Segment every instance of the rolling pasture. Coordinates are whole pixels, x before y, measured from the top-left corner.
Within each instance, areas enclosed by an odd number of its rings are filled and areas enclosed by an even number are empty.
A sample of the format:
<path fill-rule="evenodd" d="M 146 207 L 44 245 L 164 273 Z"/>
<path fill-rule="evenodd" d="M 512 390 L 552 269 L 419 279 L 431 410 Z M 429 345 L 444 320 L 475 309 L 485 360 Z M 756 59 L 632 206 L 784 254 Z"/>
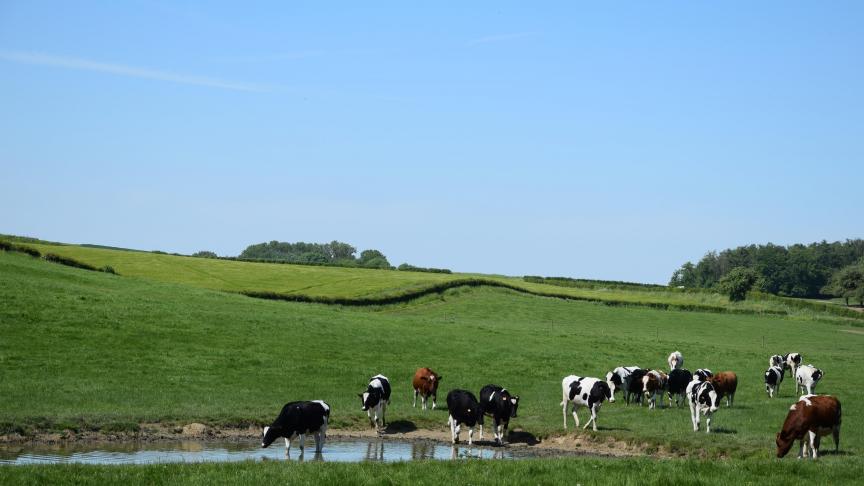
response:
<path fill-rule="evenodd" d="M 687 408 L 651 410 L 622 403 L 604 404 L 598 417 L 599 432 L 567 430 L 602 441 L 611 437 L 687 459 L 557 459 L 488 464 L 303 465 L 251 464 L 154 467 L 56 467 L 0 468 L 0 477 L 12 481 L 73 477 L 92 482 L 131 480 L 145 483 L 170 476 L 196 481 L 276 479 L 290 466 L 300 483 L 346 479 L 375 482 L 384 473 L 394 482 L 408 479 L 479 481 L 494 473 L 518 481 L 655 482 L 698 477 L 710 484 L 752 481 L 762 483 L 804 478 L 832 482 L 850 481 L 864 473 L 864 407 L 856 400 L 862 388 L 856 374 L 864 357 L 864 337 L 859 322 L 827 315 L 788 317 L 657 310 L 635 306 L 615 306 L 535 296 L 500 288 L 460 287 L 394 306 L 352 307 L 259 300 L 220 290 L 252 289 L 363 296 L 403 290 L 458 276 L 402 272 L 230 262 L 67 246 L 36 248 L 61 253 L 95 265 L 112 265 L 122 276 L 80 270 L 46 262 L 17 253 L 0 251 L 0 433 L 28 433 L 68 429 L 135 430 L 140 424 L 204 422 L 218 427 L 269 423 L 287 400 L 324 398 L 333 407 L 332 428 L 369 427 L 356 396 L 374 373 L 387 374 L 394 388 L 387 420 L 398 425 L 446 431 L 445 395 L 450 388 L 478 389 L 488 383 L 499 383 L 523 397 L 513 427 L 542 439 L 563 434 L 560 380 L 569 373 L 600 377 L 619 364 L 665 369 L 668 352 L 678 349 L 685 355 L 685 367 L 735 371 L 740 379 L 734 407 L 716 412 L 710 434 L 692 432 Z M 770 354 L 796 351 L 826 372 L 816 391 L 838 395 L 844 407 L 840 455 L 827 454 L 815 465 L 773 460 L 773 439 L 796 396 L 792 379 L 785 378 L 779 399 L 769 399 L 761 382 Z M 443 376 L 438 410 L 424 412 L 411 407 L 410 377 L 418 366 L 430 366 Z M 697 294 L 615 291 L 637 300 L 649 297 L 712 298 Z M 382 277 L 355 278 L 360 272 Z M 822 449 L 834 449 L 828 439 Z M 634 468 L 648 469 L 641 477 Z"/>

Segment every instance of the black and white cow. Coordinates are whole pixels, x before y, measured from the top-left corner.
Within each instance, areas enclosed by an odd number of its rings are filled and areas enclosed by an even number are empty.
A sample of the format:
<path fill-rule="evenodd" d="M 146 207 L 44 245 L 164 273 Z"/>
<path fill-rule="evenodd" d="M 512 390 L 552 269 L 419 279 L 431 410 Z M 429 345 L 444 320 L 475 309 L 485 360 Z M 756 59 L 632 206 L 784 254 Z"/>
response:
<path fill-rule="evenodd" d="M 583 428 L 593 425 L 593 430 L 597 431 L 597 413 L 604 400 L 610 400 L 612 396 L 611 390 L 606 381 L 595 378 L 570 375 L 562 379 L 562 400 L 561 404 L 564 421 L 564 428 L 566 429 L 568 402 L 573 404 L 572 413 L 576 426 L 579 427 L 580 423 L 577 413 L 579 406 L 585 406 L 589 409 L 591 417 Z"/>
<path fill-rule="evenodd" d="M 454 389 L 449 392 L 447 396 L 447 402 L 449 414 L 448 421 L 451 431 L 452 444 L 459 443 L 459 436 L 462 423 L 469 427 L 469 433 L 468 446 L 472 445 L 474 428 L 478 424 L 483 424 L 483 411 L 476 397 L 470 391 L 458 389 Z"/>
<path fill-rule="evenodd" d="M 706 416 L 706 433 L 710 432 L 711 415 L 718 410 L 718 395 L 713 386 L 709 381 L 699 381 L 695 379 L 687 386 L 686 391 L 688 398 L 690 408 L 692 425 L 694 431 L 698 431 L 700 422 L 700 413 Z"/>
<path fill-rule="evenodd" d="M 682 368 L 678 368 L 671 371 L 668 376 L 667 387 L 667 393 L 669 398 L 670 404 L 674 401 L 677 407 L 680 407 L 682 399 L 686 401 L 685 394 L 687 386 L 693 378 L 692 374 L 689 370 Z"/>
<path fill-rule="evenodd" d="M 677 369 L 682 367 L 684 363 L 684 359 L 682 354 L 678 351 L 674 351 L 668 356 L 667 361 L 671 370 Z"/>
<path fill-rule="evenodd" d="M 386 408 L 389 404 L 391 389 L 389 381 L 385 376 L 378 374 L 370 379 L 366 392 L 357 395 L 361 398 L 361 409 L 367 412 L 370 422 L 370 426 L 381 432 L 386 425 L 386 417 L 385 419 Z"/>
<path fill-rule="evenodd" d="M 784 356 L 780 355 L 772 355 L 769 359 L 769 367 L 773 367 L 776 366 L 781 368 L 782 370 L 784 367 Z"/>
<path fill-rule="evenodd" d="M 790 370 L 790 376 L 794 378 L 797 376 L 797 368 L 801 365 L 802 359 L 801 354 L 797 353 L 791 353 L 784 355 L 784 369 Z"/>
<path fill-rule="evenodd" d="M 698 382 L 707 381 L 712 377 L 713 377 L 713 373 L 708 369 L 697 369 L 693 374 L 693 380 Z"/>
<path fill-rule="evenodd" d="M 305 434 L 314 433 L 316 448 L 316 452 L 320 453 L 324 445 L 330 414 L 330 408 L 328 404 L 321 400 L 301 401 L 290 402 L 284 405 L 279 415 L 271 425 L 263 429 L 262 449 L 268 447 L 276 438 L 285 437 L 286 453 L 290 452 L 290 441 L 299 434 L 301 453 L 305 447 Z"/>
<path fill-rule="evenodd" d="M 824 375 L 823 371 L 815 367 L 811 364 L 800 366 L 797 369 L 795 377 L 796 381 L 796 394 L 800 388 L 801 392 L 806 391 L 806 395 L 811 395 L 813 390 L 818 382 L 822 379 Z"/>
<path fill-rule="evenodd" d="M 509 419 L 517 417 L 517 412 L 519 400 L 519 396 L 515 396 L 501 386 L 490 384 L 483 387 L 480 392 L 480 406 L 484 415 L 491 416 L 493 420 L 494 432 L 494 436 L 496 444 L 503 444 L 503 439 L 509 426 Z M 480 439 L 483 440 L 483 422 L 480 425 Z"/>
<path fill-rule="evenodd" d="M 767 393 L 771 399 L 776 393 L 779 397 L 779 388 L 785 374 L 782 366 L 775 366 L 770 367 L 765 373 L 764 378 Z"/>
<path fill-rule="evenodd" d="M 629 403 L 630 394 L 629 389 L 631 378 L 631 374 L 636 370 L 641 369 L 637 366 L 631 366 L 627 367 L 618 367 L 607 373 L 606 378 L 607 383 L 612 393 L 610 403 L 614 403 L 614 393 L 619 390 L 623 390 L 626 402 Z"/>

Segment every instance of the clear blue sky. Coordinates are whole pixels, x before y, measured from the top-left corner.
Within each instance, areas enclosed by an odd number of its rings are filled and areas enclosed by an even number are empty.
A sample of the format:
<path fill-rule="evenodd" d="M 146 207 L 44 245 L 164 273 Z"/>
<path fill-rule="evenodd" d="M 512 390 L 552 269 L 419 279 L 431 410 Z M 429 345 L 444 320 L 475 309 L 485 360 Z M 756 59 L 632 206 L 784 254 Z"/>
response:
<path fill-rule="evenodd" d="M 751 243 L 790 243 L 863 237 L 864 184 L 864 2 L 614 2 L 563 2 L 531 7 L 522 2 L 452 2 L 450 6 L 399 2 L 48 2 L 3 0 L 0 11 L 0 231 L 55 240 L 182 252 L 206 249 L 234 256 L 249 244 L 265 241 L 342 241 L 383 251 L 392 262 L 492 273 L 557 275 L 666 283 L 674 268 L 711 250 Z"/>

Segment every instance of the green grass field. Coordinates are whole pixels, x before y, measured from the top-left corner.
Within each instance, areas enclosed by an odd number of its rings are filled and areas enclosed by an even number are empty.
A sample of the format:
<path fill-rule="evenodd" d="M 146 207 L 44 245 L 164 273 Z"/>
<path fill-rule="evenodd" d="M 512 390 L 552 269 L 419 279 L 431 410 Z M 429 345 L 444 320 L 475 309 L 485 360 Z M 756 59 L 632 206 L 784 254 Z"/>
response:
<path fill-rule="evenodd" d="M 408 421 L 421 428 L 446 429 L 446 411 L 423 412 L 411 407 L 410 377 L 418 366 L 430 366 L 443 375 L 441 404 L 448 389 L 459 387 L 477 391 L 484 383 L 501 383 L 522 396 L 519 418 L 510 425 L 541 437 L 561 434 L 560 379 L 570 373 L 599 377 L 618 364 L 662 368 L 670 350 L 683 351 L 688 369 L 734 370 L 740 378 L 736 406 L 715 413 L 713 434 L 691 432 L 687 409 L 650 410 L 616 403 L 602 406 L 597 437 L 613 437 L 695 457 L 726 458 L 720 461 L 638 461 L 538 460 L 490 465 L 305 465 L 301 467 L 256 464 L 193 466 L 0 468 L 0 480 L 79 477 L 83 481 L 118 481 L 125 477 L 142 482 L 175 477 L 202 482 L 224 477 L 265 479 L 296 470 L 298 481 L 319 482 L 344 474 L 359 480 L 384 467 L 392 481 L 419 475 L 440 481 L 462 474 L 483 479 L 488 468 L 517 482 L 535 468 L 540 482 L 560 482 L 567 470 L 589 482 L 603 482 L 603 471 L 619 471 L 612 482 L 623 482 L 628 467 L 645 466 L 652 472 L 632 479 L 642 484 L 695 471 L 717 475 L 719 483 L 813 477 L 823 482 L 842 482 L 861 475 L 864 423 L 855 373 L 864 355 L 864 334 L 848 320 L 670 311 L 604 305 L 533 296 L 496 288 L 459 288 L 398 305 L 363 308 L 259 300 L 206 288 L 199 282 L 183 282 L 187 274 L 200 275 L 181 265 L 167 265 L 158 272 L 138 276 L 120 261 L 87 263 L 116 265 L 119 276 L 64 267 L 16 253 L 0 251 L 0 429 L 5 432 L 89 428 L 121 429 L 142 422 L 241 424 L 270 422 L 288 400 L 323 398 L 333 406 L 333 427 L 366 427 L 355 393 L 362 391 L 369 376 L 379 372 L 389 376 L 395 390 L 388 419 Z M 795 397 L 791 380 L 784 381 L 781 399 L 769 400 L 761 380 L 770 354 L 797 351 L 827 373 L 817 391 L 837 395 L 843 403 L 842 455 L 825 455 L 821 467 L 773 460 L 773 438 Z M 148 257 L 234 265 L 250 276 L 261 265 L 144 254 Z M 327 272 L 373 272 L 377 271 L 313 267 L 319 282 Z M 443 278 L 447 275 L 407 274 L 414 278 Z M 827 476 L 819 477 L 819 467 L 827 468 Z M 271 265 L 294 271 L 294 265 Z"/>

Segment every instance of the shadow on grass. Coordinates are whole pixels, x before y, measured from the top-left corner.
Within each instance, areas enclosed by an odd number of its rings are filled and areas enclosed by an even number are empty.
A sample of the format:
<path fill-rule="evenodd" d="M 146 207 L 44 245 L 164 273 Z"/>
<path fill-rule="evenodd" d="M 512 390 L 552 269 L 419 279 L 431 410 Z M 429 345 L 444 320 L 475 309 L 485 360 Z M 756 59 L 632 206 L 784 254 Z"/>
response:
<path fill-rule="evenodd" d="M 717 428 L 712 429 L 712 433 L 723 434 L 737 434 L 737 429 L 733 429 L 721 427 L 717 427 Z"/>
<path fill-rule="evenodd" d="M 385 431 L 386 434 L 397 433 L 402 433 L 411 432 L 417 430 L 417 426 L 414 422 L 406 420 L 396 420 L 388 423 Z"/>
<path fill-rule="evenodd" d="M 511 443 L 523 443 L 529 445 L 535 445 L 540 443 L 540 442 L 535 435 L 521 430 L 517 431 L 509 431 L 507 440 Z"/>

